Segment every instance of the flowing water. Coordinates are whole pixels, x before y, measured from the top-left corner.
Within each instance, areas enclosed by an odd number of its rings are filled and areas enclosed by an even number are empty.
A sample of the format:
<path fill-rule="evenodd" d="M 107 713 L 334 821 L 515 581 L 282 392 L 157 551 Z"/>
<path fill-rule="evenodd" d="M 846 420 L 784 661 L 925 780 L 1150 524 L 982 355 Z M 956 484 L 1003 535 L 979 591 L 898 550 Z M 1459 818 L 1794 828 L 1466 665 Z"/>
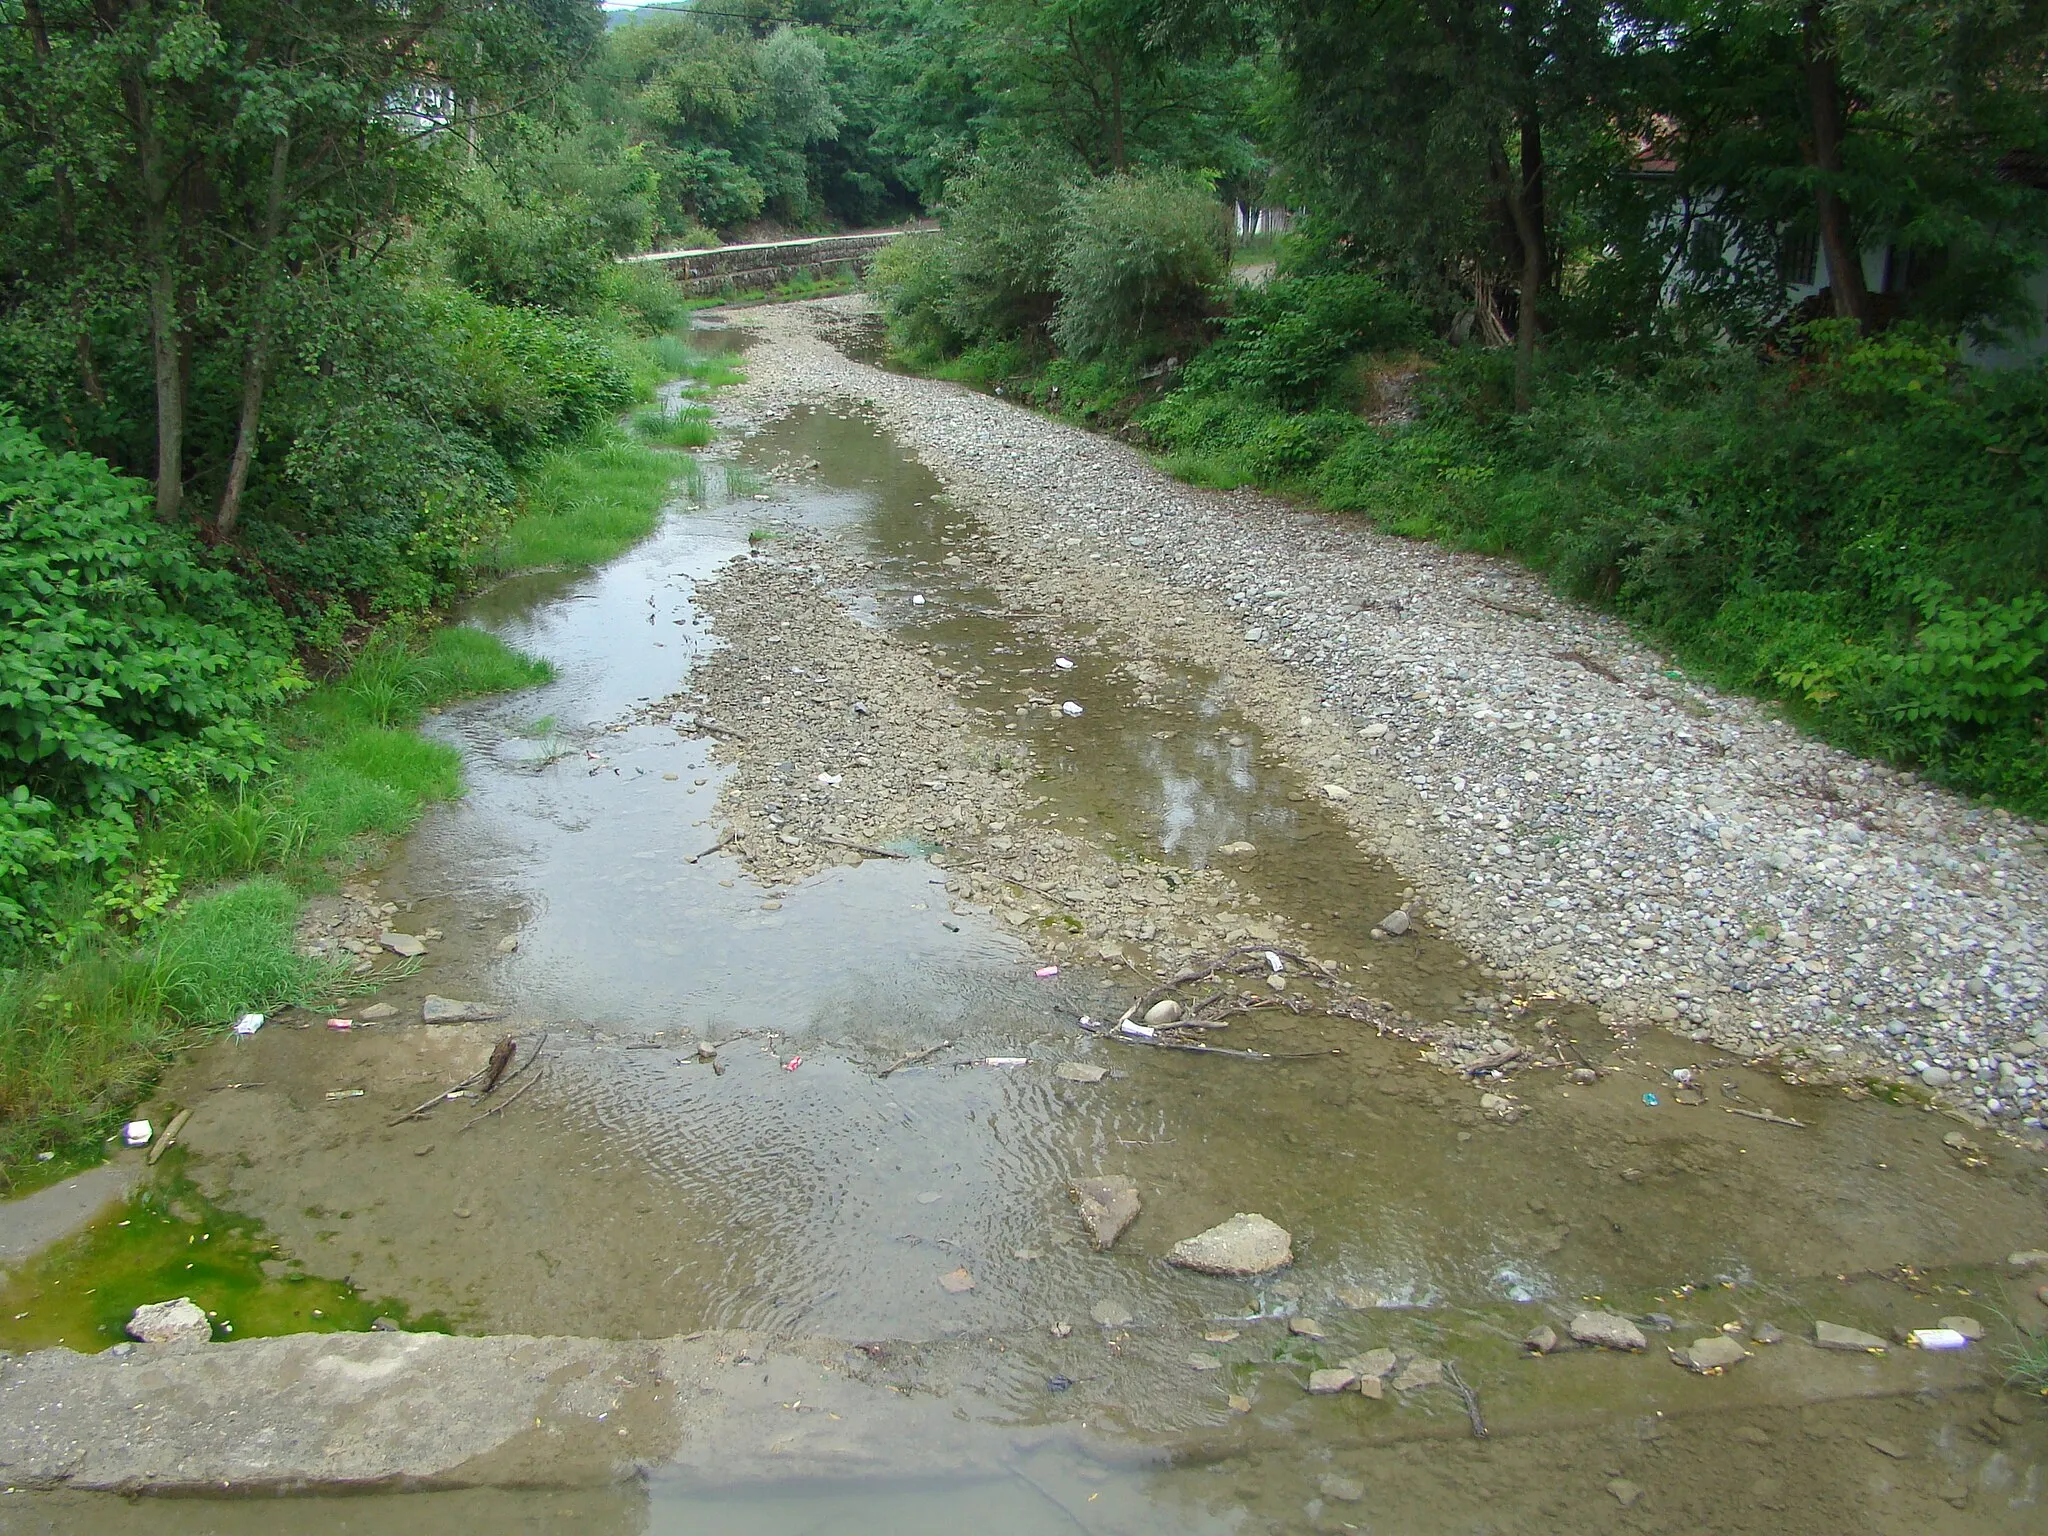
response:
<path fill-rule="evenodd" d="M 479 1521 L 512 1530 L 811 1532 L 954 1529 L 963 1498 L 992 1532 L 1600 1527 L 1629 1513 L 1604 1487 L 1602 1435 L 1654 1448 L 1663 1416 L 1803 1413 L 1758 1494 L 1747 1471 L 1697 1529 L 1831 1528 L 1827 1511 L 1868 1510 L 1872 1469 L 1836 1465 L 1866 1396 L 1778 1355 L 1722 1382 L 1639 1359 L 1517 1359 L 1524 1331 L 1585 1297 L 1675 1318 L 1681 1342 L 1735 1320 L 1799 1331 L 1816 1315 L 1877 1328 L 2004 1302 L 1988 1263 L 2041 1216 L 2034 1169 L 1964 1166 L 1937 1115 L 1802 1089 L 1674 1038 L 1619 1050 L 1596 1017 L 1558 1008 L 1559 1026 L 1612 1071 L 1590 1087 L 1548 1073 L 1523 1084 L 1531 1115 L 1511 1126 L 1480 1112 L 1477 1091 L 1346 1020 L 1286 1020 L 1285 1041 L 1344 1054 L 1268 1065 L 1116 1049 L 1077 1032 L 1073 1016 L 1122 995 L 1109 974 L 1038 979 L 1025 941 L 947 896 L 944 873 L 921 860 L 871 860 L 767 892 L 715 848 L 721 769 L 663 706 L 721 641 L 692 601 L 767 520 L 845 540 L 871 563 L 872 583 L 838 594 L 864 621 L 912 630 L 969 701 L 1009 714 L 1046 681 L 1046 644 L 949 555 L 980 537 L 974 514 L 859 414 L 809 408 L 762 428 L 739 449 L 774 489 L 675 509 L 656 536 L 603 569 L 505 582 L 466 615 L 558 668 L 546 688 L 449 711 L 433 728 L 464 748 L 471 784 L 376 872 L 398 928 L 442 932 L 419 973 L 384 988 L 404 1019 L 425 993 L 501 1000 L 549 1039 L 547 1072 L 522 1105 L 470 1129 L 459 1114 L 388 1123 L 476 1051 L 476 1033 L 386 1025 L 342 1033 L 299 1019 L 200 1052 L 176 1071 L 165 1096 L 202 1105 L 173 1164 L 216 1206 L 264 1224 L 277 1269 L 320 1276 L 463 1330 L 660 1337 L 715 1327 L 888 1343 L 986 1427 L 985 1479 L 713 1488 L 661 1479 L 612 1490 L 299 1501 L 290 1530 L 405 1532 Z M 1233 710 L 1219 679 L 1157 664 L 1134 673 L 1112 627 L 1083 627 L 1060 686 L 1088 704 L 1079 720 L 1023 714 L 1053 812 L 1107 845 L 1200 866 L 1237 838 L 1263 851 L 1238 877 L 1401 1008 L 1434 1019 L 1502 987 L 1440 938 L 1376 944 L 1369 929 L 1402 895 L 1401 873 L 1356 846 Z M 1444 1387 L 1342 1406 L 1302 1395 L 1305 1368 L 1380 1345 L 1459 1361 L 1495 1430 L 1487 1471 L 1444 1472 L 1470 1446 L 1464 1402 Z M 1297 1264 L 1266 1286 L 1192 1277 L 1159 1262 L 1172 1242 L 1238 1211 L 1264 1211 L 1294 1232 Z M 1146 1211 L 1108 1255 L 1081 1240 L 1064 1183 L 1100 1170 L 1134 1178 Z M 1914 1495 L 1953 1530 L 2027 1529 L 2010 1500 L 1925 1501 L 1983 1463 L 1962 1443 Z M 148 1512 L 152 1532 L 253 1530 L 275 1507 L 170 1502 Z M 49 1530 L 128 1529 L 126 1507 L 73 1496 L 35 1506 Z M 1965 1419 L 1993 1371 L 1941 1361 L 1913 1379 Z M 66 1313 L 75 1348 L 117 1336 L 113 1303 Z M 1351 1470 L 1376 1489 L 1366 1505 L 1323 1496 L 1317 1478 Z M 61 1263 L 8 1294 L 30 1313 L 66 1278 Z M 2043 1460 L 2038 1431 L 2004 1474 L 2025 1493 Z M 1054 1078 L 1066 1058 L 1117 1069 L 1098 1085 Z M 943 1038 L 939 1062 L 883 1077 L 880 1068 Z M 1709 1102 L 1677 1103 L 1669 1072 L 1693 1067 Z M 51 1343 L 55 1324 L 29 1316 L 0 1343 Z M 1042 1427 L 1076 1421 L 1107 1441 L 1047 1442 Z M 1090 1310 L 1108 1301 L 1134 1320 L 1105 1334 Z M 1328 1340 L 1290 1335 L 1287 1317 L 1314 1317 Z M 939 1277 L 965 1266 L 975 1287 L 953 1295 Z"/>

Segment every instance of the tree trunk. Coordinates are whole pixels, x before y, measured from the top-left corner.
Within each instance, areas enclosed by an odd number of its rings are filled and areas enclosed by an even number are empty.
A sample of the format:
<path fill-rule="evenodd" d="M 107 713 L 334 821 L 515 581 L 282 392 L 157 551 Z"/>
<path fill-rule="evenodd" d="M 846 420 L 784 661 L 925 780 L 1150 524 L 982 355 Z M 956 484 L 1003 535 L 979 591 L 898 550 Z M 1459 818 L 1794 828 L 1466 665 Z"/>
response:
<path fill-rule="evenodd" d="M 231 536 L 237 522 L 257 439 L 272 345 L 272 304 L 277 266 L 276 244 L 281 230 L 285 187 L 289 158 L 289 135 L 280 132 L 274 145 L 261 244 L 257 258 L 264 265 L 252 306 L 254 314 L 246 352 L 236 443 L 215 520 L 214 537 L 222 541 Z"/>
<path fill-rule="evenodd" d="M 1543 158 L 1539 120 L 1534 106 L 1521 112 L 1519 166 L 1509 179 L 1507 203 L 1521 253 L 1514 382 L 1514 405 L 1518 413 L 1531 407 L 1538 326 L 1538 300 L 1546 275 Z"/>
<path fill-rule="evenodd" d="M 156 515 L 165 522 L 176 520 L 182 509 L 186 374 L 180 325 L 178 276 L 174 261 L 170 184 L 148 79 L 139 67 L 124 76 L 122 89 L 135 139 L 135 153 L 141 197 L 144 255 L 148 273 L 147 297 L 156 407 Z"/>
<path fill-rule="evenodd" d="M 1115 173 L 1122 174 L 1127 170 L 1127 153 L 1125 139 L 1122 62 L 1117 52 L 1112 48 L 1109 67 L 1111 92 L 1111 148 L 1112 168 Z"/>
<path fill-rule="evenodd" d="M 1816 172 L 1815 197 L 1820 243 L 1825 254 L 1834 309 L 1837 315 L 1854 321 L 1867 332 L 1873 322 L 1873 305 L 1865 282 L 1861 261 L 1837 187 L 1843 167 L 1841 148 L 1843 121 L 1836 63 L 1827 50 L 1826 23 L 1819 5 L 1809 3 L 1802 14 L 1804 68 L 1811 118 L 1810 162 Z"/>

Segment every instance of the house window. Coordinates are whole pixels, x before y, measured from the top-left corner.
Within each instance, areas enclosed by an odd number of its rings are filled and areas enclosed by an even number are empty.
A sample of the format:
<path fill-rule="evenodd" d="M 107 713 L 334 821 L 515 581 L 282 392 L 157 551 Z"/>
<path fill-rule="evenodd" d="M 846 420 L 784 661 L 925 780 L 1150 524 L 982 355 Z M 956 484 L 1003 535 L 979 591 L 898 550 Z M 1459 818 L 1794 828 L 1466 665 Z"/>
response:
<path fill-rule="evenodd" d="M 1782 280 L 1789 285 L 1811 285 L 1817 280 L 1818 240 L 1817 234 L 1787 232 L 1781 237 L 1779 264 L 1779 273 Z"/>

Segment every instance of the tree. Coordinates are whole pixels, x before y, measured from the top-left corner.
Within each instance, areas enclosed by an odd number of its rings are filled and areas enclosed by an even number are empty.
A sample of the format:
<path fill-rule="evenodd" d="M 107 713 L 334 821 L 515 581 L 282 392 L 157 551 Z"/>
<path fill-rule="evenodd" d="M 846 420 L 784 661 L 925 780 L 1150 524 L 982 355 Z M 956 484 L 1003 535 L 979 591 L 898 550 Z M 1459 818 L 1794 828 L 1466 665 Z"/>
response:
<path fill-rule="evenodd" d="M 209 532 L 219 540 L 234 535 L 258 446 L 287 288 L 343 263 L 379 259 L 442 192 L 478 122 L 512 105 L 550 96 L 596 38 L 599 21 L 593 0 L 445 0 L 439 4 L 383 5 L 357 0 L 264 0 L 22 0 L 23 26 L 0 31 L 0 151 L 11 173 L 0 259 L 8 319 L 48 312 L 43 289 L 68 273 L 112 315 L 132 305 L 147 321 L 152 479 L 157 516 L 178 520 L 198 479 L 215 497 Z M 78 391 L 95 404 L 107 395 L 89 316 L 74 304 Z M 231 406 L 212 391 L 221 377 L 233 377 Z M 198 463 L 191 452 L 195 427 L 205 436 Z"/>
<path fill-rule="evenodd" d="M 1482 335 L 1500 328 L 1492 295 L 1510 271 L 1514 274 L 1517 406 L 1526 408 L 1531 395 L 1543 293 L 1558 269 L 1547 144 L 1560 132 L 1581 140 L 1611 129 L 1608 69 L 1613 49 L 1604 7 L 1592 0 L 1513 0 L 1494 6 L 1475 0 L 1392 0 L 1366 9 L 1354 0 L 1282 0 L 1278 24 L 1287 87 L 1281 114 L 1281 151 L 1298 188 L 1322 201 L 1367 257 L 1403 274 L 1410 286 L 1442 299 L 1454 284 L 1466 288 Z"/>

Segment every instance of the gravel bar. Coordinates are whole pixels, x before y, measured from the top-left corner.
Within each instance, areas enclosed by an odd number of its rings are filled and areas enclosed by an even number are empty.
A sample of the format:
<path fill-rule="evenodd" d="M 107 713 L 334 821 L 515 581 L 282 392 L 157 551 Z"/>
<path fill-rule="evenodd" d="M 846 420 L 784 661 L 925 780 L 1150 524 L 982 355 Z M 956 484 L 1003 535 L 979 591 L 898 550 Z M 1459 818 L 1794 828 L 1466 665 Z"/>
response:
<path fill-rule="evenodd" d="M 1786 1059 L 1817 1078 L 1910 1080 L 1949 1103 L 2038 1138 L 2048 1101 L 2048 830 L 1816 742 L 1753 700 L 1724 695 L 1688 677 L 1616 621 L 1567 603 L 1516 565 L 1382 534 L 1365 522 L 1254 492 L 1211 493 L 1175 482 L 1128 446 L 958 386 L 889 373 L 852 360 L 829 340 L 867 313 L 859 296 L 747 310 L 749 380 L 726 395 L 720 414 L 741 430 L 805 403 L 837 402 L 869 411 L 981 517 L 1003 554 L 985 574 L 1056 624 L 1081 617 L 1123 625 L 1136 651 L 1164 651 L 1219 669 L 1240 706 L 1299 763 L 1323 774 L 1361 840 L 1399 862 L 1428 902 L 1429 919 L 1483 959 L 1595 1002 L 1616 1025 L 1662 1024 L 1727 1049 Z"/>

